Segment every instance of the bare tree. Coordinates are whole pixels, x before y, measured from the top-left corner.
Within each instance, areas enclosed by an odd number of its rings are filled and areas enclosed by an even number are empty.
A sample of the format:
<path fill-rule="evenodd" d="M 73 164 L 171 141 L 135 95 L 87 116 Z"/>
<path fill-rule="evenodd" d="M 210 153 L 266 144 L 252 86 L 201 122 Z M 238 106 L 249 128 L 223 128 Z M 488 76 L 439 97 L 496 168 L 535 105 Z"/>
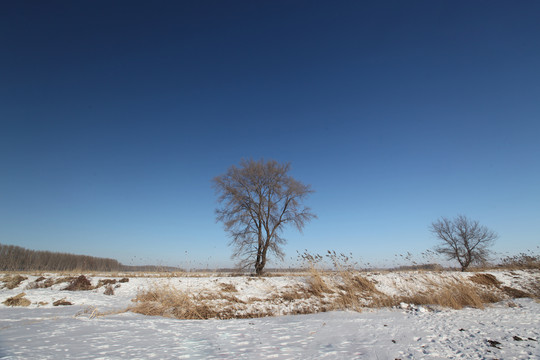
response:
<path fill-rule="evenodd" d="M 448 260 L 457 260 L 461 267 L 461 271 L 466 271 L 469 266 L 474 263 L 480 264 L 487 261 L 489 253 L 488 249 L 498 237 L 496 233 L 484 226 L 481 226 L 478 221 L 473 221 L 462 215 L 459 215 L 452 220 L 444 217 L 432 223 L 430 227 L 431 232 L 442 242 L 436 249 L 437 252 L 447 257 Z"/>
<path fill-rule="evenodd" d="M 267 261 L 268 254 L 272 253 L 282 259 L 284 255 L 282 248 L 286 241 L 281 235 L 285 225 L 294 225 L 301 232 L 306 222 L 316 217 L 308 207 L 304 207 L 302 203 L 308 195 L 313 192 L 309 185 L 305 185 L 287 175 L 290 168 L 290 163 L 282 164 L 272 160 L 267 162 L 260 160 L 242 160 L 239 167 L 231 166 L 226 173 L 213 179 L 216 191 L 219 195 L 220 208 L 216 209 L 217 220 L 223 222 L 226 231 L 230 233 L 232 239 L 229 245 L 235 247 L 232 257 L 239 258 L 239 265 L 244 268 L 254 267 L 257 275 L 262 274 Z"/>

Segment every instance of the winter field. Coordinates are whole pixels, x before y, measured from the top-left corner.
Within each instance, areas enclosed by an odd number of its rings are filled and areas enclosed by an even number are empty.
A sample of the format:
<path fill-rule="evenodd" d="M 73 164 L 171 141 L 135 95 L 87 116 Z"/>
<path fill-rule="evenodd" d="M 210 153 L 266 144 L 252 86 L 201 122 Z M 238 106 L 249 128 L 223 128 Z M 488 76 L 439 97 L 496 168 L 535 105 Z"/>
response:
<path fill-rule="evenodd" d="M 8 273 L 0 276 L 0 358 L 12 359 L 266 359 L 540 359 L 540 305 L 538 301 L 540 278 L 539 270 L 500 270 L 479 273 L 437 272 L 366 272 L 328 273 L 316 272 L 263 277 L 233 276 L 222 274 L 87 274 L 82 279 L 76 274 L 40 274 Z"/>

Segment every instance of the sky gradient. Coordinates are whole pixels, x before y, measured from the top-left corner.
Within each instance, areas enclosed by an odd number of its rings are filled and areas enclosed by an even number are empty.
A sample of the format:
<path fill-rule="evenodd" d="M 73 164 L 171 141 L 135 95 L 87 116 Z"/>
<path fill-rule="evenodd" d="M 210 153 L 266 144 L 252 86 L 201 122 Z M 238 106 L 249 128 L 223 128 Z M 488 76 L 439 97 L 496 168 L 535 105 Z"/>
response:
<path fill-rule="evenodd" d="M 303 234 L 287 230 L 286 266 L 296 259 L 296 251 L 324 252 L 329 249 L 353 254 L 356 260 L 387 265 L 396 253 L 420 253 L 437 245 L 427 226 L 441 216 L 465 215 L 495 230 L 500 237 L 493 249 L 504 254 L 536 249 L 540 242 L 540 3 L 535 1 L 374 1 L 245 1 L 147 2 L 125 1 L 13 1 L 0 4 L 0 242 L 31 248 L 115 258 L 125 264 L 157 264 L 212 268 L 232 265 L 227 235 L 215 220 L 216 197 L 210 181 L 244 158 L 271 159 L 292 163 L 291 175 L 316 190 L 307 203 L 319 217 L 307 225 Z"/>

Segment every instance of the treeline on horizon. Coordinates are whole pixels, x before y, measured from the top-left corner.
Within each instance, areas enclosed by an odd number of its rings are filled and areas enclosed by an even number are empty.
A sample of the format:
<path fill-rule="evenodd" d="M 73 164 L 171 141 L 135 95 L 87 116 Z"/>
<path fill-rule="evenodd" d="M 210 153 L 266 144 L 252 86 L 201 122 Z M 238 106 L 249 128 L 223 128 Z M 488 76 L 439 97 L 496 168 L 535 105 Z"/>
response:
<path fill-rule="evenodd" d="M 11 245 L 0 244 L 0 271 L 73 271 L 77 270 L 84 271 L 161 271 L 179 270 L 176 268 L 153 266 L 154 265 L 132 266 L 124 265 L 115 259 L 95 257 L 90 256 L 56 252 L 31 250 L 22 247 Z"/>

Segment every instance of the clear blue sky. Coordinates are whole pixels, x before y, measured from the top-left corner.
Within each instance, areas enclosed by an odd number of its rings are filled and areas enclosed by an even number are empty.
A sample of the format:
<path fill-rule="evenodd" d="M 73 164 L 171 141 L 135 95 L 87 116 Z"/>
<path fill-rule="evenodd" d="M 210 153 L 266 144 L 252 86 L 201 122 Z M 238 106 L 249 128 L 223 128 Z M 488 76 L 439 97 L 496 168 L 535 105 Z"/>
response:
<path fill-rule="evenodd" d="M 213 215 L 217 204 L 210 180 L 243 158 L 272 159 L 292 163 L 291 175 L 317 191 L 307 203 L 319 217 L 307 225 L 303 234 L 288 231 L 287 257 L 296 259 L 296 250 L 352 252 L 358 261 L 383 262 L 407 251 L 419 253 L 436 245 L 427 227 L 440 216 L 467 215 L 500 233 L 494 251 L 516 253 L 540 245 L 540 3 L 536 1 L 431 1 L 46 1 L 3 1 L 0 10 L 0 242 L 31 248 L 115 258 L 126 264 L 156 263 L 166 265 L 219 267 L 231 265 L 228 237 Z"/>

